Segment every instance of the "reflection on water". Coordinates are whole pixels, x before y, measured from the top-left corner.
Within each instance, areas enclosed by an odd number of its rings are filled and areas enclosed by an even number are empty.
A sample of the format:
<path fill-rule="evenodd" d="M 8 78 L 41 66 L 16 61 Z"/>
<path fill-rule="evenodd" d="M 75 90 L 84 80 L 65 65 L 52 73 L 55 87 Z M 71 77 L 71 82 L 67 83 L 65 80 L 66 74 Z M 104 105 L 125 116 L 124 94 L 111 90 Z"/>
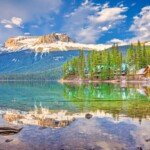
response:
<path fill-rule="evenodd" d="M 105 117 L 101 118 L 93 117 L 92 119 L 86 119 L 80 118 L 76 120 L 68 126 L 64 128 L 53 129 L 51 128 L 43 128 L 36 126 L 25 126 L 18 135 L 11 136 L 7 136 L 7 139 L 13 139 L 13 141 L 9 143 L 4 142 L 6 137 L 0 136 L 0 141 L 1 143 L 0 148 L 3 150 L 11 149 L 12 150 L 20 149 L 27 150 L 33 150 L 31 149 L 37 150 L 41 149 L 50 150 L 50 149 L 57 150 L 65 149 L 66 150 L 87 150 L 91 149 L 98 150 L 122 150 L 120 149 L 129 150 L 137 150 L 141 148 L 145 150 L 149 150 L 150 144 L 149 139 L 150 141 L 150 128 L 149 130 L 150 123 L 148 120 L 144 120 L 144 121 L 141 125 L 129 118 L 125 118 L 120 121 L 115 121 L 110 117 Z"/>
<path fill-rule="evenodd" d="M 112 114 L 114 117 L 118 117 L 118 115 L 123 114 L 133 118 L 137 117 L 140 119 L 150 116 L 150 86 L 146 85 L 131 84 L 124 86 L 117 85 L 113 84 L 104 83 L 98 84 L 89 84 L 75 85 L 65 84 L 63 85 L 56 82 L 5 82 L 0 84 L 0 107 L 3 109 L 14 109 L 26 111 L 32 110 L 38 107 L 43 107 L 52 110 L 66 110 L 70 112 L 80 112 L 97 111 L 97 110 Z"/>
<path fill-rule="evenodd" d="M 20 118 L 19 123 L 27 124 L 19 134 L 6 137 L 14 140 L 8 144 L 5 141 L 5 137 L 0 136 L 0 149 L 36 149 L 44 149 L 49 150 L 49 148 L 70 150 L 71 149 L 105 149 L 109 150 L 114 149 L 118 149 L 133 150 L 142 148 L 148 150 L 150 146 L 150 87 L 149 85 L 134 84 L 124 85 L 117 85 L 105 83 L 97 84 L 89 84 L 75 85 L 65 84 L 63 85 L 56 82 L 5 82 L 0 84 L 0 107 L 3 112 L 12 112 L 11 109 L 16 110 L 17 114 Z M 49 128 L 43 128 L 36 126 L 28 126 L 28 124 L 37 125 L 39 120 L 41 121 L 41 117 L 43 122 L 38 125 L 53 127 L 48 119 L 49 117 L 54 124 L 55 120 L 57 125 L 63 121 L 72 120 L 67 125 L 59 126 L 60 128 L 55 129 Z M 87 120 L 84 116 L 88 113 L 92 114 L 92 118 Z M 6 120 L 12 119 L 7 116 Z M 41 109 L 45 111 L 38 111 Z M 15 118 L 12 122 L 17 120 Z M 45 119 L 49 124 L 45 122 Z"/>
<path fill-rule="evenodd" d="M 122 88 L 118 85 L 108 84 L 105 83 L 101 84 L 97 84 L 95 85 L 91 84 L 85 85 L 87 84 L 81 85 L 65 85 L 64 96 L 67 99 L 83 111 L 98 110 L 102 110 L 113 115 L 113 117 L 117 119 L 119 115 L 123 114 L 129 117 L 134 118 L 139 118 L 139 120 L 150 116 L 150 101 L 149 92 L 150 87 L 143 87 L 140 85 L 130 85 Z M 146 95 L 142 93 L 141 95 L 141 91 L 146 91 L 147 95 Z"/>
<path fill-rule="evenodd" d="M 99 84 L 95 84 L 91 83 L 93 84 L 86 84 L 78 85 L 66 84 L 65 86 L 66 90 L 65 91 L 67 96 L 72 98 L 90 100 L 127 100 L 137 100 L 135 99 L 142 100 L 150 100 L 149 93 L 150 95 L 150 85 L 144 86 L 136 84 L 132 84 L 121 86 L 117 84 L 103 83 Z"/>

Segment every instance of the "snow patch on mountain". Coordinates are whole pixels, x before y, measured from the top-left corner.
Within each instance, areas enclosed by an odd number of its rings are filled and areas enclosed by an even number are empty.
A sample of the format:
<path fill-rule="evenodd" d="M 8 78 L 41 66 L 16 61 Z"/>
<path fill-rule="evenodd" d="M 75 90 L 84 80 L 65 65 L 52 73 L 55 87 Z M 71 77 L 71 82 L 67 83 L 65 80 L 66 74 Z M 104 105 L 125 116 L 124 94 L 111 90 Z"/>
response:
<path fill-rule="evenodd" d="M 5 43 L 4 46 L 6 48 L 10 51 L 16 51 L 26 49 L 30 49 L 36 52 L 41 52 L 45 53 L 47 52 L 61 50 L 59 51 L 71 50 L 75 50 L 79 49 L 86 50 L 95 50 L 99 51 L 107 49 L 111 47 L 113 45 L 109 45 L 99 44 L 98 45 L 92 44 L 83 44 L 74 42 L 72 39 L 65 34 L 62 34 L 54 33 L 52 34 L 51 34 L 43 36 L 34 36 L 36 37 L 30 36 L 20 36 L 8 39 Z"/>

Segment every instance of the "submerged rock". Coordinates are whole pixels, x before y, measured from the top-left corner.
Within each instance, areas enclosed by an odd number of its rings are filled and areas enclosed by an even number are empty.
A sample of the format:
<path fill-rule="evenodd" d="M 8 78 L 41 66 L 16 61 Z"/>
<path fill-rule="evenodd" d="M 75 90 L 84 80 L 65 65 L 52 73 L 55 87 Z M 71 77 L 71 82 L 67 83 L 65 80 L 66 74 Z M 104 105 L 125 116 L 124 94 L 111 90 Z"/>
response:
<path fill-rule="evenodd" d="M 93 115 L 88 113 L 86 114 L 85 115 L 86 120 L 87 119 L 91 119 L 93 116 Z"/>
<path fill-rule="evenodd" d="M 146 142 L 150 142 L 150 138 L 145 140 Z"/>
<path fill-rule="evenodd" d="M 44 126 L 41 127 L 40 125 L 39 129 L 42 130 L 47 129 L 47 127 L 42 127 Z"/>
<path fill-rule="evenodd" d="M 39 125 L 46 127 L 51 127 L 56 128 L 61 127 L 65 127 L 69 125 L 71 125 L 69 124 L 75 120 L 63 120 L 59 121 L 51 118 L 46 118 L 44 119 L 39 119 L 38 124 Z"/>
<path fill-rule="evenodd" d="M 14 126 L 0 126 L 0 135 L 6 135 L 15 134 L 21 131 L 22 129 L 22 127 Z"/>
<path fill-rule="evenodd" d="M 13 141 L 13 139 L 6 139 L 5 142 L 8 142 L 6 143 Z"/>
<path fill-rule="evenodd" d="M 137 150 L 143 150 L 142 147 L 137 147 Z"/>

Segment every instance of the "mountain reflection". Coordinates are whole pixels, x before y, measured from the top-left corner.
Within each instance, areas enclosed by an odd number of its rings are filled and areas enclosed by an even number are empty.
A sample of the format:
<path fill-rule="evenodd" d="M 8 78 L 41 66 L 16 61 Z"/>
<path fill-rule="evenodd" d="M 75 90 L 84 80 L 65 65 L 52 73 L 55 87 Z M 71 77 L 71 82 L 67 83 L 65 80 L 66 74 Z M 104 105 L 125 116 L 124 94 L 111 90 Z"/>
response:
<path fill-rule="evenodd" d="M 120 119 L 120 116 L 126 116 L 132 118 L 137 118 L 140 122 L 142 118 L 150 117 L 150 86 L 145 84 L 144 85 L 138 84 L 127 84 L 129 85 L 123 84 L 122 85 L 116 84 L 111 84 L 105 83 L 97 84 L 95 83 L 78 85 L 70 84 L 61 84 L 57 82 L 1 82 L 0 87 L 0 104 L 1 110 L 6 110 L 10 109 L 22 111 L 31 111 L 35 109 L 35 104 L 37 107 L 41 107 L 45 108 L 49 110 L 54 110 L 58 112 L 65 109 L 69 113 L 75 114 L 76 113 L 93 113 L 93 115 L 98 111 L 104 115 L 106 113 L 112 116 L 116 120 Z"/>

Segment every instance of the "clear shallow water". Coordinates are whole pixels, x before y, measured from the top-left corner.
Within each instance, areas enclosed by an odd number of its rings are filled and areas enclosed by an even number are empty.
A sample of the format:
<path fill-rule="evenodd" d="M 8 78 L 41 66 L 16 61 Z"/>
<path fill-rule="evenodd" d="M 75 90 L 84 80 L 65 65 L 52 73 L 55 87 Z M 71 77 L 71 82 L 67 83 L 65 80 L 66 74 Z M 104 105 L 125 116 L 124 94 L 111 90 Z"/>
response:
<path fill-rule="evenodd" d="M 0 84 L 0 105 L 1 109 L 14 109 L 28 111 L 32 110 L 35 106 L 43 107 L 58 111 L 62 110 L 66 110 L 72 114 L 86 112 L 86 113 L 100 111 L 101 113 L 97 116 L 90 119 L 81 118 L 77 119 L 68 126 L 64 128 L 54 129 L 50 128 L 42 129 L 37 126 L 25 126 L 19 134 L 5 137 L 0 136 L 0 149 L 37 149 L 44 149 L 48 150 L 53 149 L 63 149 L 67 150 L 74 149 L 104 149 L 108 150 L 117 149 L 122 149 L 133 150 L 141 147 L 145 150 L 149 150 L 150 144 L 150 87 L 146 85 L 133 84 L 127 85 L 117 85 L 102 83 L 103 84 L 73 85 L 69 85 L 67 84 L 63 85 L 56 82 L 4 82 Z M 5 139 L 12 139 L 14 140 L 6 144 Z"/>
<path fill-rule="evenodd" d="M 128 86 L 119 87 L 121 86 L 107 83 L 95 84 L 91 84 L 85 85 L 87 84 L 79 85 L 65 84 L 63 85 L 57 82 L 0 82 L 0 108 L 8 108 L 28 111 L 29 110 L 34 109 L 34 105 L 46 107 L 50 109 L 54 109 L 58 110 L 62 109 L 74 111 L 79 111 L 85 109 L 92 109 L 90 110 L 96 109 L 100 109 L 98 104 L 107 104 L 111 105 L 112 104 L 117 106 L 117 104 L 130 104 L 134 103 L 139 104 L 149 104 L 150 98 L 150 86 L 140 85 L 136 84 L 136 85 L 132 84 Z"/>

